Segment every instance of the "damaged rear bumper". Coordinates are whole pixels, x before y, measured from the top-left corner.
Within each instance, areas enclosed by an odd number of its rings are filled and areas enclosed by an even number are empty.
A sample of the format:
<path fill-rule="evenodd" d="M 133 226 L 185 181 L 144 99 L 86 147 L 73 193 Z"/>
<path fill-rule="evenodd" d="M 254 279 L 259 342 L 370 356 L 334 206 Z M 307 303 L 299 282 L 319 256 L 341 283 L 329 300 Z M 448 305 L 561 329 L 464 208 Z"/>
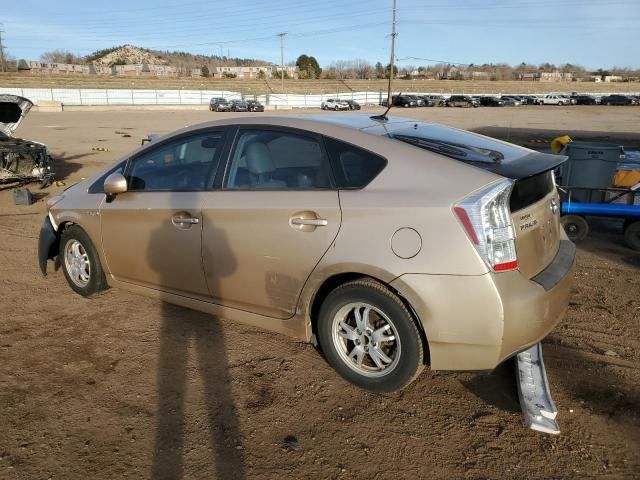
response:
<path fill-rule="evenodd" d="M 45 218 L 40 230 L 38 245 L 38 257 L 40 270 L 44 276 L 46 276 L 47 262 L 50 259 L 55 259 L 58 254 L 59 246 L 59 239 L 48 215 Z"/>

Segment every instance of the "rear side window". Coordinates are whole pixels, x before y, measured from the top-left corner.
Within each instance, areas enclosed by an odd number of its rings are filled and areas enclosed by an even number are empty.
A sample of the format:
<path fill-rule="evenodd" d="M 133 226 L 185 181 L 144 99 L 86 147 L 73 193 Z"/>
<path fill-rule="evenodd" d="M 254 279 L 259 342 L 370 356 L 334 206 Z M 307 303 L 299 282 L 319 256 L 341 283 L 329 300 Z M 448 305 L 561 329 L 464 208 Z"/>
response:
<path fill-rule="evenodd" d="M 363 188 L 371 182 L 385 167 L 387 163 L 386 159 L 373 153 L 344 142 L 330 138 L 325 138 L 325 144 L 331 163 L 336 182 L 338 188 L 345 189 L 358 189 Z"/>

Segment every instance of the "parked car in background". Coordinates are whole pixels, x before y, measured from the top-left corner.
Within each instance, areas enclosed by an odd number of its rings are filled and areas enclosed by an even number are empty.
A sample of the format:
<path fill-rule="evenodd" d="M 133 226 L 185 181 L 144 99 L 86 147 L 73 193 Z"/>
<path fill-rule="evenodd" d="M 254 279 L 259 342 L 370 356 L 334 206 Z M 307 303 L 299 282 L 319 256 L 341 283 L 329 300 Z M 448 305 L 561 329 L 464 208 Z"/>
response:
<path fill-rule="evenodd" d="M 478 99 L 480 100 L 479 101 L 481 106 L 494 106 L 498 107 L 500 106 L 504 106 L 505 104 L 504 100 L 501 99 L 496 97 L 490 96 L 483 96 Z"/>
<path fill-rule="evenodd" d="M 417 107 L 425 107 L 428 105 L 427 104 L 422 96 L 416 95 L 408 95 L 408 97 L 415 101 Z"/>
<path fill-rule="evenodd" d="M 576 99 L 571 96 L 567 95 L 560 95 L 563 97 L 567 100 L 568 104 L 567 102 L 568 105 L 573 105 L 577 104 L 577 103 Z"/>
<path fill-rule="evenodd" d="M 501 96 L 500 98 L 504 103 L 505 106 L 518 106 L 522 105 L 522 102 L 519 97 L 511 96 Z"/>
<path fill-rule="evenodd" d="M 345 101 L 340 99 L 336 99 L 330 98 L 321 103 L 321 109 L 326 110 L 333 110 L 337 111 L 344 110 L 350 110 L 349 104 Z"/>
<path fill-rule="evenodd" d="M 431 104 L 428 106 L 444 106 L 446 105 L 446 101 L 444 97 L 440 95 L 426 95 L 422 97 Z"/>
<path fill-rule="evenodd" d="M 465 95 L 452 95 L 447 101 L 447 106 L 452 107 L 477 107 L 480 105 L 479 101 L 469 96 Z"/>
<path fill-rule="evenodd" d="M 248 103 L 243 100 L 233 100 L 229 103 L 231 103 L 231 111 L 236 112 L 245 112 L 249 111 L 248 108 Z"/>
<path fill-rule="evenodd" d="M 392 102 L 394 106 L 405 108 L 412 108 L 417 107 L 417 102 L 408 95 L 393 95 L 392 98 Z M 386 105 L 386 100 L 384 102 Z"/>
<path fill-rule="evenodd" d="M 626 95 L 614 94 L 613 95 L 605 96 L 601 98 L 601 104 L 606 105 L 631 105 L 634 103 L 632 99 Z"/>
<path fill-rule="evenodd" d="M 255 100 L 247 100 L 248 111 L 253 112 L 264 112 L 264 107 L 259 101 Z"/>
<path fill-rule="evenodd" d="M 223 98 L 219 97 L 215 97 L 210 100 L 209 110 L 219 112 L 227 111 L 231 111 L 231 106 L 230 102 Z"/>
<path fill-rule="evenodd" d="M 359 110 L 361 109 L 361 105 L 357 102 L 354 100 L 345 100 L 345 102 L 349 105 L 349 109 L 352 110 Z"/>
<path fill-rule="evenodd" d="M 577 105 L 595 105 L 598 103 L 597 102 L 596 98 L 590 95 L 575 95 L 577 96 L 573 97 L 575 100 Z"/>
<path fill-rule="evenodd" d="M 557 105 L 561 106 L 570 104 L 569 99 L 561 95 L 555 94 L 549 94 L 545 95 L 538 96 L 538 105 Z"/>
<path fill-rule="evenodd" d="M 327 361 L 348 381 L 374 392 L 398 391 L 416 378 L 427 363 L 432 370 L 487 371 L 546 337 L 566 314 L 572 281 L 575 249 L 562 230 L 553 172 L 567 157 L 546 154 L 439 124 L 393 116 L 383 122 L 358 114 L 345 116 L 315 115 L 234 117 L 184 128 L 138 148 L 105 169 L 49 199 L 39 241 L 39 267 L 46 274 L 48 259 L 56 259 L 72 291 L 87 297 L 109 287 L 117 287 L 232 320 L 280 332 L 319 345 Z M 126 306 L 134 314 L 135 302 Z"/>
<path fill-rule="evenodd" d="M 523 95 L 525 96 L 521 96 L 521 97 L 523 104 L 530 105 L 537 105 L 537 97 L 536 97 L 532 95 Z"/>

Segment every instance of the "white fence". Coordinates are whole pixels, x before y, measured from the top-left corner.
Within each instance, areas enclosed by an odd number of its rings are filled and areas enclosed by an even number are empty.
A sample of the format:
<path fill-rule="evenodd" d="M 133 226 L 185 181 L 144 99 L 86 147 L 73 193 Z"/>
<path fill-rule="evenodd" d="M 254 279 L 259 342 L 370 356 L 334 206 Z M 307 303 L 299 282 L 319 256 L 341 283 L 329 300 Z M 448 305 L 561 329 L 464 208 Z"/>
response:
<path fill-rule="evenodd" d="M 37 105 L 40 101 L 58 101 L 66 105 L 196 105 L 207 105 L 212 97 L 222 97 L 230 100 L 243 98 L 240 92 L 216 90 L 155 90 L 133 89 L 72 89 L 38 88 L 6 88 L 0 87 L 0 93 L 18 95 L 28 98 Z M 330 94 L 279 94 L 249 95 L 244 98 L 255 98 L 266 105 L 319 108 L 324 100 L 330 98 L 337 98 L 354 100 L 361 104 L 379 104 L 386 96 L 386 92 L 369 92 L 366 91 Z M 439 95 L 448 98 L 452 94 L 442 94 L 435 92 L 402 92 L 406 94 Z M 608 95 L 605 93 L 588 93 L 595 96 Z M 465 92 L 460 92 L 456 94 L 465 94 Z"/>

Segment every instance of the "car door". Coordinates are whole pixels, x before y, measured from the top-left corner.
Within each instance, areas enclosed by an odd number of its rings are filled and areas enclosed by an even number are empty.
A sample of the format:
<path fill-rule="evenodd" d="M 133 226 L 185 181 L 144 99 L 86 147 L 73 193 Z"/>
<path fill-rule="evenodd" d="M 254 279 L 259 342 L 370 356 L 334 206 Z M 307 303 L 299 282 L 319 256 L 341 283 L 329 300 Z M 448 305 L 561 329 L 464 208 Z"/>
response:
<path fill-rule="evenodd" d="M 246 126 L 237 130 L 224 177 L 219 179 L 221 189 L 208 194 L 202 206 L 203 224 L 203 262 L 210 293 L 215 303 L 275 318 L 290 318 L 294 313 L 299 295 L 308 277 L 333 242 L 340 227 L 341 217 L 337 190 L 333 189 L 329 167 L 320 136 L 291 129 Z"/>
<path fill-rule="evenodd" d="M 118 280 L 197 298 L 210 299 L 202 264 L 202 213 L 200 205 L 216 173 L 225 137 L 223 130 L 208 130 L 182 135 L 149 148 L 130 160 L 125 172 L 129 190 L 103 202 L 100 209 L 102 240 L 108 270 Z"/>

